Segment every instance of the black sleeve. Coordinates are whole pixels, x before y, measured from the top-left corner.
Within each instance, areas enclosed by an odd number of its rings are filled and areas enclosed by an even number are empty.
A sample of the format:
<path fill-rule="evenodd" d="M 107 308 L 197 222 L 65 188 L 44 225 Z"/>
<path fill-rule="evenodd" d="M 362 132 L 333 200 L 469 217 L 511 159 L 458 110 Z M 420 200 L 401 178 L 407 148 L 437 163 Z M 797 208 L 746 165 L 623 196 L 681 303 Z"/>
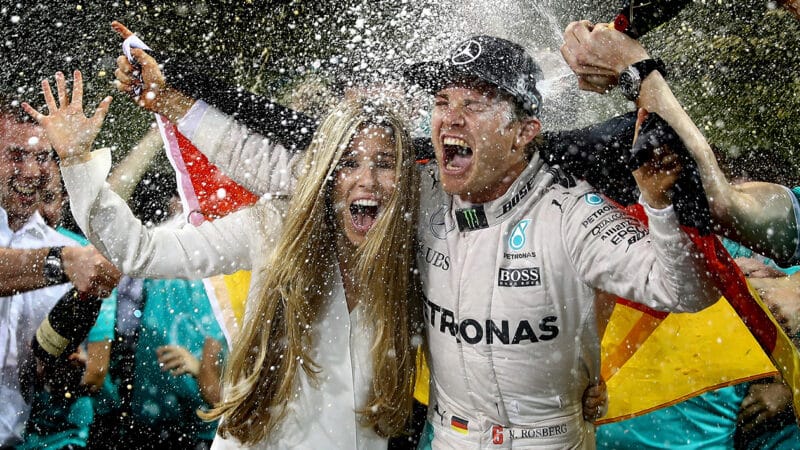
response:
<path fill-rule="evenodd" d="M 197 99 L 201 99 L 227 114 L 234 117 L 253 131 L 278 142 L 288 149 L 303 151 L 309 144 L 318 124 L 316 119 L 297 111 L 285 107 L 261 95 L 251 93 L 243 88 L 231 86 L 226 82 L 215 78 L 200 70 L 198 64 L 191 58 L 185 55 L 161 52 L 151 52 L 152 56 L 163 65 L 163 71 L 172 86 L 187 95 Z"/>
<path fill-rule="evenodd" d="M 636 112 L 631 112 L 585 128 L 565 131 L 544 132 L 535 144 L 541 156 L 548 164 L 557 164 L 566 172 L 574 177 L 584 179 L 611 199 L 623 205 L 630 205 L 637 201 L 639 193 L 636 183 L 628 167 L 628 161 L 633 141 Z"/>
<path fill-rule="evenodd" d="M 711 232 L 711 220 L 708 202 L 695 161 L 673 129 L 656 114 L 652 113 L 643 125 L 636 146 L 633 141 L 636 111 L 612 118 L 608 121 L 585 128 L 576 130 L 543 133 L 543 137 L 537 143 L 540 154 L 549 164 L 559 164 L 563 170 L 575 177 L 584 179 L 612 200 L 624 206 L 632 204 L 638 200 L 639 190 L 631 172 L 650 159 L 654 146 L 667 145 L 680 157 L 682 171 L 672 190 L 672 199 L 679 222 L 683 225 L 698 229 L 704 235 Z"/>
<path fill-rule="evenodd" d="M 151 55 L 163 66 L 163 71 L 172 86 L 187 95 L 196 99 L 201 99 L 225 113 L 235 118 L 253 131 L 274 140 L 288 149 L 301 152 L 307 148 L 319 123 L 318 120 L 301 112 L 287 108 L 261 95 L 251 93 L 243 88 L 229 86 L 227 82 L 217 79 L 198 69 L 201 65 L 187 55 L 152 51 Z M 413 146 L 417 154 L 417 159 L 434 159 L 434 154 L 430 138 L 413 138 Z"/>

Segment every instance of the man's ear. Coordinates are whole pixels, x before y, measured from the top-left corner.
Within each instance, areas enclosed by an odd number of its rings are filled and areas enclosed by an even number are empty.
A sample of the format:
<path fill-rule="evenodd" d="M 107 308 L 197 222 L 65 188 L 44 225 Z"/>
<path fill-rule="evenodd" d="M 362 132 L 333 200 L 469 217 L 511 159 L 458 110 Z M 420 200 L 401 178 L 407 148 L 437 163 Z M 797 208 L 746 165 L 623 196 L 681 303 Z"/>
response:
<path fill-rule="evenodd" d="M 521 126 L 517 134 L 515 141 L 515 147 L 524 149 L 541 131 L 541 123 L 537 117 L 528 117 L 520 120 Z"/>

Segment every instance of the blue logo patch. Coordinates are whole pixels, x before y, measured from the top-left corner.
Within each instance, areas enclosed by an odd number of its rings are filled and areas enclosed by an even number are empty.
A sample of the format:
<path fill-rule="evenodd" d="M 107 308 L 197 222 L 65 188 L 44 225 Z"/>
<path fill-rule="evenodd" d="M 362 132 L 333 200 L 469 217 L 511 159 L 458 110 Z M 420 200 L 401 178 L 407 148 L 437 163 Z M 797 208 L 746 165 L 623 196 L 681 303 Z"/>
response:
<path fill-rule="evenodd" d="M 602 203 L 602 198 L 598 195 L 594 193 L 589 193 L 585 195 L 585 200 L 587 204 L 594 206 L 596 206 Z"/>
<path fill-rule="evenodd" d="M 521 250 L 524 246 L 526 242 L 526 230 L 529 225 L 531 221 L 530 219 L 524 219 L 517 223 L 517 224 L 513 229 L 510 236 L 509 235 L 508 244 L 509 248 L 516 251 Z"/>

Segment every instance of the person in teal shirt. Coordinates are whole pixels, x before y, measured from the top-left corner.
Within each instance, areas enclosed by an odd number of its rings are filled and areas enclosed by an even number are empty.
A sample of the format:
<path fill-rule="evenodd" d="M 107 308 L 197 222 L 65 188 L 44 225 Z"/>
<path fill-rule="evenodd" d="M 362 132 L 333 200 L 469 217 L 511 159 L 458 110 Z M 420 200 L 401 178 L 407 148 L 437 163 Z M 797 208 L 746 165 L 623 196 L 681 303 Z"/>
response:
<path fill-rule="evenodd" d="M 205 344 L 210 338 L 219 344 L 214 348 L 227 348 L 224 335 L 217 321 L 202 280 L 156 279 L 131 279 L 124 276 L 118 289 L 118 304 L 111 316 L 111 328 L 116 337 L 106 381 L 114 387 L 99 392 L 105 402 L 98 400 L 98 419 L 90 441 L 90 448 L 104 448 L 123 439 L 129 449 L 186 448 L 200 449 L 209 448 L 216 432 L 217 421 L 208 422 L 201 419 L 196 412 L 210 408 L 211 400 L 204 398 L 198 379 L 201 371 L 220 369 L 201 365 Z M 99 332 L 89 336 L 103 342 L 109 335 Z M 160 226 L 173 226 L 181 220 L 179 215 L 170 223 Z"/>
<path fill-rule="evenodd" d="M 67 397 L 60 393 L 52 393 L 45 389 L 36 389 L 31 416 L 26 427 L 24 442 L 17 447 L 18 450 L 83 448 L 87 446 L 91 425 L 97 411 L 102 411 L 104 406 L 114 401 L 115 391 L 109 377 L 104 377 L 100 388 L 88 382 L 85 375 L 82 384 L 88 392 L 96 392 L 92 395 L 80 395 Z M 113 321 L 116 309 L 116 289 L 110 296 L 103 300 L 98 318 L 91 330 L 87 339 L 90 346 L 92 342 L 105 342 L 108 346 L 113 338 Z M 93 362 L 87 358 L 86 363 L 86 372 L 91 372 Z M 62 234 L 72 237 L 74 233 L 59 229 Z"/>
<path fill-rule="evenodd" d="M 206 422 L 198 417 L 197 412 L 208 408 L 211 404 L 202 394 L 197 380 L 200 371 L 219 370 L 219 366 L 206 368 L 201 362 L 208 339 L 213 340 L 212 350 L 228 348 L 222 331 L 216 320 L 202 280 L 133 280 L 125 277 L 109 298 L 104 300 L 97 320 L 88 337 L 89 356 L 84 382 L 90 386 L 91 397 L 81 398 L 69 414 L 63 412 L 57 417 L 60 423 L 75 423 L 74 431 L 61 437 L 30 436 L 30 448 L 63 448 L 67 445 L 85 447 L 94 448 L 111 448 L 124 440 L 128 448 L 208 448 L 215 434 L 218 422 Z M 42 192 L 40 212 L 48 223 L 59 224 L 65 211 L 66 194 L 57 165 L 53 164 L 52 179 Z M 180 217 L 179 203 L 169 202 L 173 219 L 163 226 L 181 226 L 185 221 Z M 59 226 L 59 231 L 83 245 L 89 244 L 84 237 Z M 54 410 L 51 397 L 42 403 L 41 411 Z M 216 360 L 220 363 L 223 356 L 219 350 Z M 54 416 L 40 421 L 53 423 Z M 128 306 L 118 308 L 118 300 Z M 134 339 L 125 341 L 124 335 L 129 335 Z"/>
<path fill-rule="evenodd" d="M 202 281 L 144 279 L 143 292 L 146 297 L 141 319 L 135 355 L 134 382 L 131 402 L 132 418 L 137 427 L 133 435 L 142 438 L 160 439 L 164 430 L 168 430 L 172 439 L 180 439 L 184 442 L 205 441 L 210 444 L 216 432 L 217 422 L 206 422 L 198 417 L 197 411 L 208 408 L 208 404 L 202 397 L 196 376 L 199 364 L 185 373 L 179 370 L 168 370 L 158 357 L 158 352 L 168 346 L 184 348 L 191 356 L 184 354 L 184 365 L 193 365 L 191 359 L 198 363 L 201 358 L 206 337 L 224 343 L 224 337 L 214 315 Z"/>

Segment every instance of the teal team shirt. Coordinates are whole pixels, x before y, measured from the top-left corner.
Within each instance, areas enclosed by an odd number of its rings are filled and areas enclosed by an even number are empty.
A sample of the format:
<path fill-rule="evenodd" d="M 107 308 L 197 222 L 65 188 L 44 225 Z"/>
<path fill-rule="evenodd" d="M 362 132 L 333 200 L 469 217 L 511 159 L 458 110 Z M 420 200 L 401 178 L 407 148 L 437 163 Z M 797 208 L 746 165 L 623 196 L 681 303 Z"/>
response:
<path fill-rule="evenodd" d="M 202 421 L 197 415 L 197 411 L 208 407 L 200 396 L 196 380 L 190 375 L 175 377 L 160 369 L 155 351 L 161 345 L 180 345 L 188 349 L 196 358 L 200 359 L 205 338 L 209 337 L 217 340 L 226 348 L 224 336 L 215 318 L 202 281 L 172 280 L 149 280 L 144 280 L 143 292 L 147 297 L 141 320 L 136 352 L 135 383 L 132 399 L 132 409 L 136 421 L 156 427 L 169 427 L 174 431 L 207 440 L 213 439 L 218 423 Z M 118 387 L 110 376 L 106 376 L 102 390 L 91 397 L 66 398 L 62 395 L 51 395 L 46 392 L 37 392 L 25 440 L 18 448 L 22 450 L 45 448 L 85 447 L 93 417 L 110 413 L 119 405 Z M 115 289 L 109 298 L 103 300 L 97 321 L 88 335 L 87 342 L 108 342 L 113 341 L 117 307 Z M 60 227 L 58 231 L 84 246 L 88 243 L 87 239 Z"/>
<path fill-rule="evenodd" d="M 217 423 L 203 421 L 197 415 L 198 409 L 207 409 L 208 405 L 201 398 L 196 379 L 188 374 L 176 377 L 160 369 L 155 349 L 165 345 L 177 345 L 187 348 L 199 361 L 206 336 L 222 342 L 222 348 L 226 347 L 224 337 L 214 315 L 202 281 L 145 279 L 143 291 L 147 297 L 141 320 L 135 358 L 136 364 L 134 371 L 134 390 L 132 398 L 132 410 L 136 422 L 157 427 L 169 427 L 173 431 L 208 440 L 214 439 Z"/>
<path fill-rule="evenodd" d="M 222 348 L 227 348 L 223 333 L 217 322 L 203 284 L 201 280 L 167 280 L 145 279 L 142 292 L 146 297 L 145 306 L 142 312 L 135 357 L 134 386 L 131 408 L 136 422 L 158 427 L 169 427 L 174 431 L 207 440 L 213 439 L 218 422 L 205 422 L 197 416 L 197 411 L 209 407 L 201 398 L 196 380 L 190 375 L 173 376 L 159 367 L 156 352 L 157 348 L 164 345 L 179 345 L 188 349 L 197 359 L 201 359 L 203 344 L 207 336 L 222 343 Z M 116 290 L 110 298 L 103 302 L 97 322 L 90 332 L 87 342 L 110 342 L 114 337 L 114 328 L 116 317 Z M 119 405 L 118 387 L 111 376 L 107 376 L 102 390 L 95 397 L 95 410 L 98 415 L 107 414 Z M 65 230 L 63 232 L 85 245 L 88 241 Z"/>

